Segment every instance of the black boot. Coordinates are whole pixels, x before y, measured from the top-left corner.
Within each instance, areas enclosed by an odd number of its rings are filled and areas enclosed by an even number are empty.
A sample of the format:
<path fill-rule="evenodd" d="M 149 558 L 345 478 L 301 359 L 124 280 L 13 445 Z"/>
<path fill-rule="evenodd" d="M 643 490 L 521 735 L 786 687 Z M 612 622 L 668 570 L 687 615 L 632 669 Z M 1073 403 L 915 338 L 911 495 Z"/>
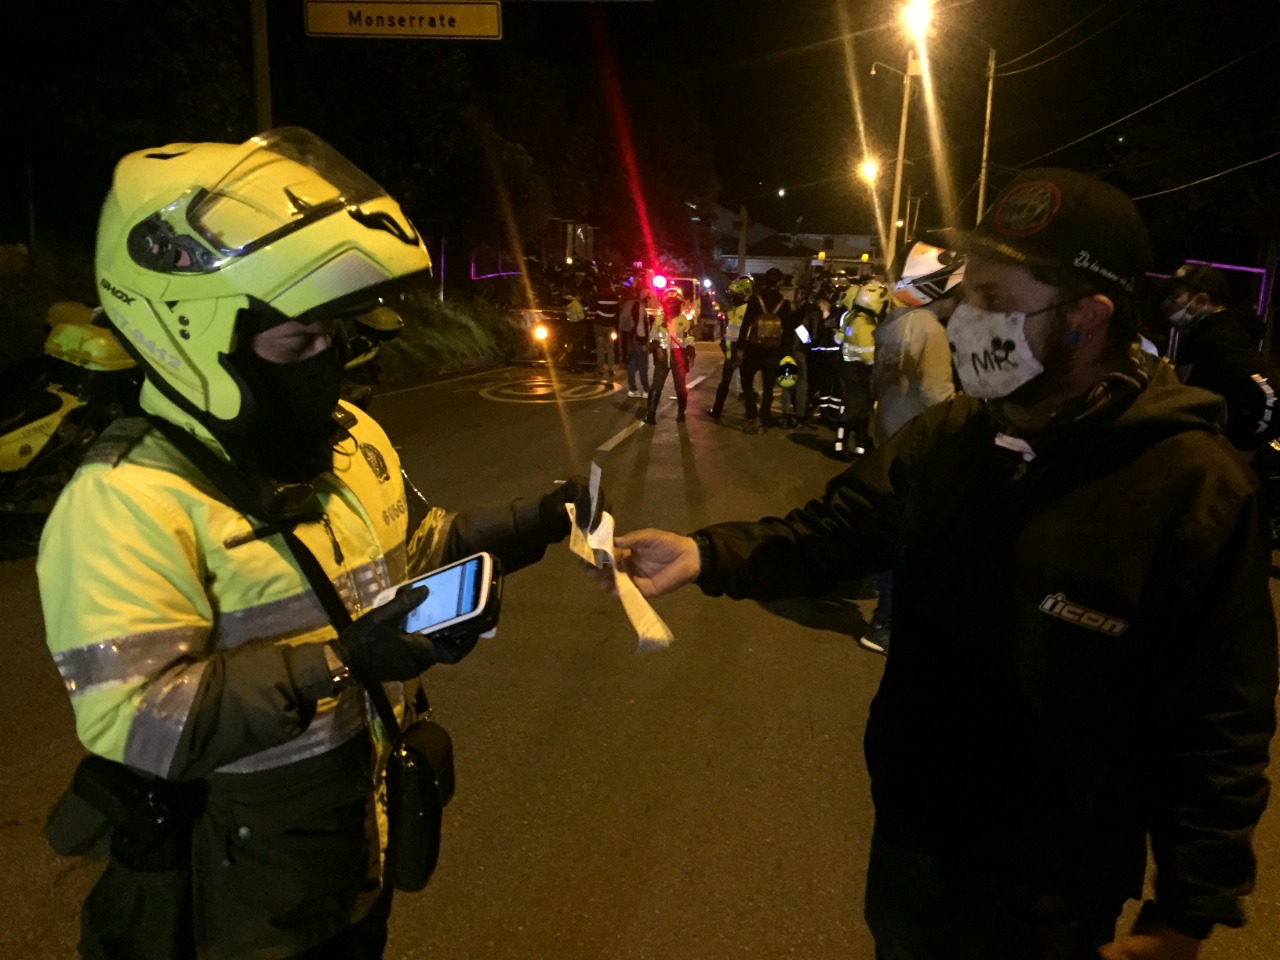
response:
<path fill-rule="evenodd" d="M 647 411 L 644 421 L 647 424 L 652 425 L 656 424 L 656 410 L 659 398 L 657 390 L 651 390 L 650 393 Z"/>

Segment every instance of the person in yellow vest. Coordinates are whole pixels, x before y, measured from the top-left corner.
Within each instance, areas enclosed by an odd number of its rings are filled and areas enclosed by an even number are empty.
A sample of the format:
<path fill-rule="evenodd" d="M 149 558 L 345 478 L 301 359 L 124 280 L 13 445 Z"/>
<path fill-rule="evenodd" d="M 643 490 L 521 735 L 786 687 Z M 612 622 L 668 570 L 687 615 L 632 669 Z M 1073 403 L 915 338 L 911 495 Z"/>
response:
<path fill-rule="evenodd" d="M 677 398 L 677 422 L 685 422 L 688 395 L 687 384 L 688 371 L 694 357 L 694 338 L 691 331 L 694 305 L 685 301 L 681 288 L 672 283 L 664 292 L 661 302 L 663 317 L 654 325 L 650 335 L 649 346 L 654 358 L 654 372 L 644 424 L 656 425 L 657 407 L 661 399 L 668 373 L 672 374 Z"/>
<path fill-rule="evenodd" d="M 587 289 L 582 275 L 575 275 L 574 285 L 565 293 L 566 301 L 565 311 L 567 326 L 564 334 L 565 362 L 570 372 L 577 373 L 581 365 L 581 359 L 587 351 L 588 341 L 591 335 L 590 326 L 587 322 L 587 312 L 584 302 L 587 298 Z"/>
<path fill-rule="evenodd" d="M 180 144 L 129 154 L 118 165 L 99 223 L 95 268 L 107 315 L 146 372 L 141 417 L 120 420 L 105 433 L 59 498 L 41 540 L 38 573 L 48 644 L 72 702 L 79 739 L 90 752 L 60 810 L 62 836 L 111 829 L 111 857 L 82 912 L 80 952 L 85 958 L 381 958 L 392 894 L 381 864 L 387 839 L 380 779 L 389 739 L 380 721 L 371 723 L 366 691 L 380 685 L 404 727 L 423 706 L 421 675 L 432 665 L 458 662 L 477 638 L 443 641 L 401 631 L 399 621 L 423 596 L 416 589 L 374 609 L 380 593 L 444 563 L 486 549 L 510 572 L 535 561 L 570 530 L 565 503 L 589 510 L 582 483 L 571 481 L 550 494 L 461 515 L 427 502 L 406 481 L 395 449 L 377 422 L 337 398 L 343 365 L 333 334 L 338 323 L 378 305 L 400 309 L 430 272 L 429 255 L 401 208 L 370 179 L 307 130 L 286 128 L 235 144 Z M 338 630 L 325 596 L 344 607 L 351 623 Z"/>
<path fill-rule="evenodd" d="M 846 296 L 851 305 L 834 337 L 841 348 L 842 360 L 840 374 L 843 409 L 836 426 L 836 437 L 833 449 L 837 458 L 846 459 L 864 454 L 870 443 L 869 427 L 872 410 L 871 377 L 875 351 L 873 333 L 888 304 L 889 294 L 887 286 L 881 280 L 871 279 Z"/>
<path fill-rule="evenodd" d="M 730 306 L 726 313 L 726 322 L 721 341 L 721 348 L 725 358 L 714 402 L 708 413 L 711 418 L 719 421 L 735 375 L 741 380 L 740 372 L 744 348 L 739 342 L 743 323 L 748 305 L 755 293 L 755 283 L 750 275 L 744 274 L 730 283 L 728 287 Z"/>

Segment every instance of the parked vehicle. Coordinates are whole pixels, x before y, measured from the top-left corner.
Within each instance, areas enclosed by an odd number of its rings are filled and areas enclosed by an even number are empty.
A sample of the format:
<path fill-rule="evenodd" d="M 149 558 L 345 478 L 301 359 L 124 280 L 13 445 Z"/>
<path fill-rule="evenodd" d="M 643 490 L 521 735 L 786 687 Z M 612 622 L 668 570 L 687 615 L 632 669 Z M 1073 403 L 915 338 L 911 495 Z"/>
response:
<path fill-rule="evenodd" d="M 0 396 L 0 558 L 34 554 L 43 524 L 56 499 L 95 440 L 114 419 L 135 410 L 142 372 L 117 340 L 101 311 L 78 303 L 54 303 L 45 318 L 50 330 L 41 356 L 6 369 Z"/>

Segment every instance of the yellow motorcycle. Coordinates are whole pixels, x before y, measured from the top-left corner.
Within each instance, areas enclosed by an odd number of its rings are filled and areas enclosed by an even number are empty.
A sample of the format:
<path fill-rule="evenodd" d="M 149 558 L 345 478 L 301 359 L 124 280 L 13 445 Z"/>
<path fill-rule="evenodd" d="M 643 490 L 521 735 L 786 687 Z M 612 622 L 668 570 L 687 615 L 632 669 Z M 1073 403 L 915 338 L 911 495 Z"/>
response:
<path fill-rule="evenodd" d="M 117 340 L 101 312 L 79 303 L 54 303 L 45 317 L 50 330 L 41 356 L 6 369 L 0 393 L 0 559 L 34 554 L 45 518 L 91 445 L 110 422 L 136 408 L 142 373 Z"/>

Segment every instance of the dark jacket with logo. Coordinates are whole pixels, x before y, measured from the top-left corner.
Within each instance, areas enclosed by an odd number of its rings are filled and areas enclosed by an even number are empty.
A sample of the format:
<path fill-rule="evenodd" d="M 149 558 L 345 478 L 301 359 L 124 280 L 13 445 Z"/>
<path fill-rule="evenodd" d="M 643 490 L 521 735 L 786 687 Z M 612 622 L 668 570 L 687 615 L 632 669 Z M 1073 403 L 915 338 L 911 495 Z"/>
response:
<path fill-rule="evenodd" d="M 963 395 L 933 407 L 829 485 L 823 496 L 779 519 L 717 525 L 702 531 L 711 543 L 699 584 L 707 594 L 767 599 L 816 593 L 845 577 L 895 569 L 893 644 L 864 738 L 879 831 L 1009 884 L 1082 901 L 1114 903 L 1141 894 L 1148 834 L 1158 866 L 1157 900 L 1166 923 L 1202 937 L 1213 923 L 1241 925 L 1240 897 L 1252 888 L 1255 866 L 1249 837 L 1269 794 L 1265 776 L 1277 683 L 1276 633 L 1268 587 L 1269 553 L 1255 486 L 1219 434 L 1220 399 L 1178 383 L 1169 367 L 1150 358 L 1095 388 L 1086 412 L 1044 433 L 1031 460 L 996 443 L 997 428 L 984 405 Z"/>

